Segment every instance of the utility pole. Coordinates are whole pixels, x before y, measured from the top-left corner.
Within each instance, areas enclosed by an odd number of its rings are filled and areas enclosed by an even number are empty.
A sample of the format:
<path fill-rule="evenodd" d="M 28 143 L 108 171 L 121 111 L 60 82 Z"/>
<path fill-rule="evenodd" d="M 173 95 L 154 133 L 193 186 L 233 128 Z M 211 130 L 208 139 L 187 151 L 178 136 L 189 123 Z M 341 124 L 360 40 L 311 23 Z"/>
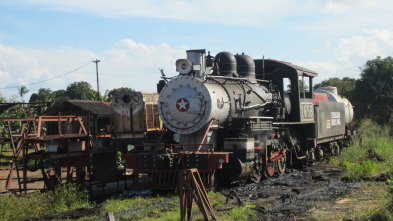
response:
<path fill-rule="evenodd" d="M 95 63 L 96 63 L 96 67 L 97 81 L 97 98 L 99 102 L 100 100 L 100 96 L 99 87 L 99 83 L 98 68 L 98 62 L 100 62 L 100 60 L 96 60 L 98 59 L 91 61 Z"/>

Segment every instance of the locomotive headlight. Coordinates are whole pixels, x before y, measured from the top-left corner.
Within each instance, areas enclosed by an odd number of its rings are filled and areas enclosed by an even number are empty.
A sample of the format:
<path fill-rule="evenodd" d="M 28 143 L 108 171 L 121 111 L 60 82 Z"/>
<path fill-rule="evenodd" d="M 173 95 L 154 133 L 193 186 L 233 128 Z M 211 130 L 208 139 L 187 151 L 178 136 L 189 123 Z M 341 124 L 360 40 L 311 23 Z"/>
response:
<path fill-rule="evenodd" d="M 176 71 L 177 71 L 181 74 L 187 74 L 191 72 L 192 70 L 192 62 L 187 59 L 178 59 L 176 62 Z"/>

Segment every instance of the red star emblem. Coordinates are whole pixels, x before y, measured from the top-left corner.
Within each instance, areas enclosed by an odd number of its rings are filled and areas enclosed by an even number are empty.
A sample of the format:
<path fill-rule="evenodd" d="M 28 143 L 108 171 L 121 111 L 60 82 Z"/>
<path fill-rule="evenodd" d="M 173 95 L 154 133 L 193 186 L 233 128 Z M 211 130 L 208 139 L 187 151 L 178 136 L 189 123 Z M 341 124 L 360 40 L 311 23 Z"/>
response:
<path fill-rule="evenodd" d="M 176 105 L 177 109 L 181 112 L 184 112 L 188 110 L 189 108 L 189 101 L 185 98 L 179 98 L 176 103 Z"/>

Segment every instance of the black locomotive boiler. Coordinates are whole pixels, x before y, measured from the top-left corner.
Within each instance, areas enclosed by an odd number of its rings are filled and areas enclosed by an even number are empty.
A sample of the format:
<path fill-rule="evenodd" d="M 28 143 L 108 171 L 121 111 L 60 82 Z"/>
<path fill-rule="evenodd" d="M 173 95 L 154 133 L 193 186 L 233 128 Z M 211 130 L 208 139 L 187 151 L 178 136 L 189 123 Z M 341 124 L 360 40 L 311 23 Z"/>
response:
<path fill-rule="evenodd" d="M 346 125 L 354 118 L 351 103 L 328 88 L 313 91 L 313 78 L 317 76 L 316 72 L 285 62 L 268 59 L 254 59 L 244 54 L 236 55 L 226 52 L 219 53 L 214 57 L 202 50 L 187 50 L 187 59 L 177 59 L 176 69 L 180 74 L 172 78 L 164 78 L 158 85 L 158 110 L 160 118 L 167 129 L 174 134 L 172 144 L 162 144 L 160 149 L 153 152 L 134 153 L 133 160 L 160 156 L 164 158 L 161 169 L 172 170 L 180 168 L 197 168 L 208 173 L 209 183 L 213 182 L 216 169 L 219 169 L 220 181 L 230 182 L 234 180 L 251 180 L 257 183 L 263 177 L 270 177 L 284 173 L 286 166 L 299 162 L 323 157 L 324 153 L 338 153 L 347 134 Z M 147 160 L 139 160 L 144 170 L 161 168 L 151 168 Z M 181 148 L 181 154 L 174 154 L 173 147 Z M 214 158 L 208 158 L 208 152 L 219 154 Z M 134 169 L 139 169 L 136 162 Z"/>

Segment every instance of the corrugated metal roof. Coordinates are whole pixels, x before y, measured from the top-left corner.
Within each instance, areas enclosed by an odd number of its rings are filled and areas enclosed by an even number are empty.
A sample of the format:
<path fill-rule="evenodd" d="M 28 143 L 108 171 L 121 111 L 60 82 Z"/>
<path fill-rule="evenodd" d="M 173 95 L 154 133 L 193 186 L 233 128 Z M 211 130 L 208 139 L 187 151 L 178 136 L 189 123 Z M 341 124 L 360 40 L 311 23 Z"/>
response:
<path fill-rule="evenodd" d="M 89 111 L 94 115 L 96 115 L 102 117 L 111 117 L 111 103 L 102 101 L 82 100 L 68 100 L 66 101 L 65 101 L 61 104 L 48 110 L 45 114 L 49 115 L 52 114 L 56 114 L 59 112 L 84 111 L 89 112 Z"/>

